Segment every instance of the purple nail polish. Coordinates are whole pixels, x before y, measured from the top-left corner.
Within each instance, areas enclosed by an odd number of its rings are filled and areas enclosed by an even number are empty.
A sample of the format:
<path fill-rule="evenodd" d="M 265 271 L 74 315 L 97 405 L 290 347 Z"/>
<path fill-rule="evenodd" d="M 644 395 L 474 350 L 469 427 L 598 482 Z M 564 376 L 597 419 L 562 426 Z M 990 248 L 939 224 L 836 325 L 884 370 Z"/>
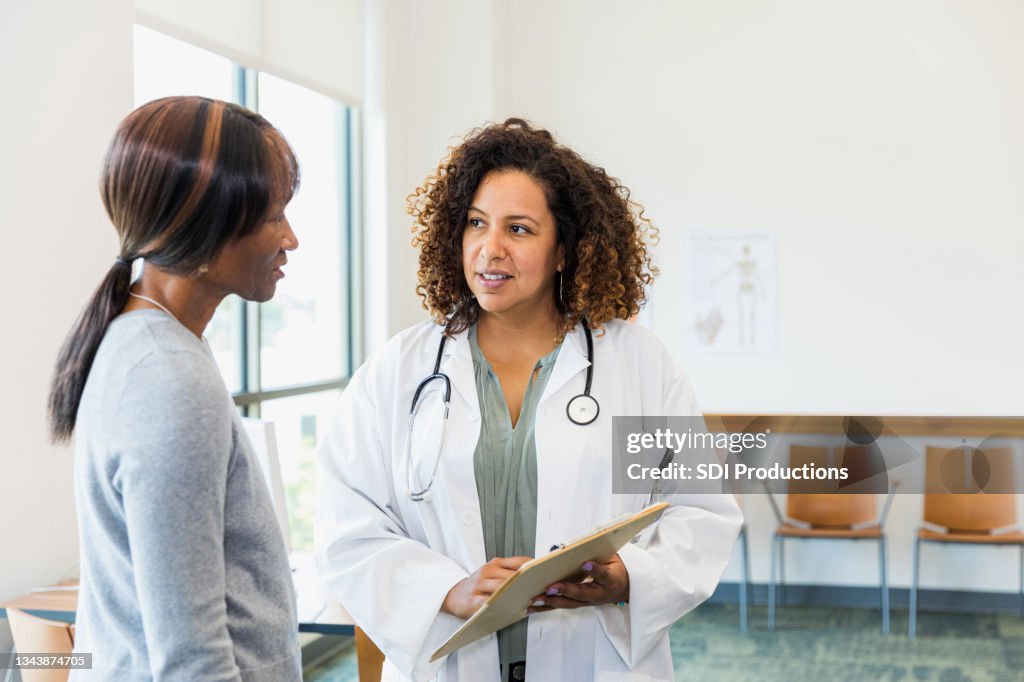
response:
<path fill-rule="evenodd" d="M 548 590 L 547 590 L 546 594 L 549 596 L 556 596 L 558 593 L 558 589 L 553 587 Z"/>
<path fill-rule="evenodd" d="M 582 567 L 584 571 L 588 572 L 592 571 L 593 567 L 593 563 L 591 562 L 586 562 Z"/>

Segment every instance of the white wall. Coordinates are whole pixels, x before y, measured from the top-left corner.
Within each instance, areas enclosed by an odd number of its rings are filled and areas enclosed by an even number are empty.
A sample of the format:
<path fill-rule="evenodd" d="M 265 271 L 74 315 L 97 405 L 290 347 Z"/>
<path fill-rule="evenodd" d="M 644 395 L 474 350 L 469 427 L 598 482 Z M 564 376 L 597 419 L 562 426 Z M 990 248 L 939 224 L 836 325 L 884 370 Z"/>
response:
<path fill-rule="evenodd" d="M 406 197 L 434 170 L 454 139 L 493 117 L 495 91 L 493 81 L 495 55 L 491 38 L 495 0 L 451 0 L 441 4 L 402 0 L 367 0 L 366 58 L 364 128 L 366 287 L 370 301 L 366 309 L 366 350 L 370 352 L 398 331 L 426 317 L 416 293 L 417 252 L 411 247 L 411 219 L 406 212 Z"/>
<path fill-rule="evenodd" d="M 0 284 L 5 292 L 4 329 L 0 337 L 0 410 L 3 434 L 0 466 L 0 600 L 59 579 L 78 560 L 70 449 L 49 447 L 45 422 L 45 404 L 51 372 L 58 348 L 76 315 L 117 255 L 117 238 L 99 203 L 98 182 L 101 160 L 116 124 L 131 107 L 131 40 L 132 8 L 130 0 L 53 0 L 42 3 L 23 2 L 6 4 L 0 46 L 5 104 L 0 110 L 0 129 L 5 130 L 6 162 L 0 168 L 0 189 L 5 210 L 6 259 L 0 274 Z"/>
<path fill-rule="evenodd" d="M 1024 367 L 1019 351 L 1024 322 L 1018 299 L 1024 288 L 1024 126 L 1024 5 L 1010 0 L 877 0 L 855 3 L 813 0 L 647 2 L 521 0 L 501 3 L 496 71 L 497 114 L 523 113 L 625 181 L 663 232 L 657 256 L 663 272 L 653 292 L 652 325 L 685 365 L 708 412 L 987 415 L 1024 415 Z M 684 285 L 681 236 L 688 230 L 771 230 L 778 236 L 781 340 L 776 355 L 751 357 L 688 357 L 680 346 L 679 292 Z M 869 584 L 878 571 L 872 548 L 837 544 L 794 551 L 788 578 L 794 582 Z M 986 572 L 971 574 L 968 552 L 951 548 L 921 573 L 926 586 L 1016 591 L 1012 549 L 984 557 Z M 920 498 L 900 495 L 891 516 L 893 585 L 909 584 L 911 535 L 920 515 Z M 775 524 L 765 499 L 747 500 L 756 580 L 768 579 L 768 538 Z"/>
<path fill-rule="evenodd" d="M 782 334 L 777 355 L 763 357 L 686 357 L 677 343 L 672 346 L 687 365 L 707 411 L 856 412 L 910 414 L 1022 414 L 1024 363 L 1015 361 L 1024 324 L 1014 302 L 1024 286 L 1020 255 L 1024 250 L 1024 91 L 1018 86 L 1024 77 L 1024 6 L 1013 1 L 955 0 L 939 3 L 893 0 L 852 3 L 812 0 L 634 3 L 526 0 L 504 4 L 505 40 L 529 34 L 530 49 L 502 49 L 499 110 L 521 112 L 552 129 L 626 182 L 663 231 L 658 256 L 664 272 L 654 291 L 653 324 L 666 341 L 679 338 L 682 323 L 675 302 L 685 281 L 680 265 L 683 232 L 690 230 L 768 229 L 778 234 Z"/>
<path fill-rule="evenodd" d="M 363 0 L 221 0 L 212 3 L 199 0 L 134 0 L 138 20 L 145 25 L 229 58 L 236 62 L 306 86 L 353 105 L 360 105 L 363 88 Z"/>
<path fill-rule="evenodd" d="M 349 100 L 358 105 L 363 93 L 363 69 L 364 55 L 363 28 L 363 0 L 263 0 L 263 52 L 269 64 L 279 64 L 290 73 L 299 74 L 312 83 L 322 83 L 335 92 L 349 94 Z"/>

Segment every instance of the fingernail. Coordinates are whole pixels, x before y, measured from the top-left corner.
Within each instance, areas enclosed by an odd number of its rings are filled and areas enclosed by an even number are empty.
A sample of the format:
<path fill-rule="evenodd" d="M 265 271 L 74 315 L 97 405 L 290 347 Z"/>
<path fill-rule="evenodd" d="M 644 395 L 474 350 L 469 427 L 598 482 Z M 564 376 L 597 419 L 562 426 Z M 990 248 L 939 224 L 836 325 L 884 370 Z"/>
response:
<path fill-rule="evenodd" d="M 584 571 L 589 572 L 593 569 L 593 563 L 591 562 L 586 562 L 582 567 Z"/>
<path fill-rule="evenodd" d="M 546 602 L 542 599 L 538 599 L 532 603 L 532 606 L 538 607 L 539 606 L 544 606 Z"/>
<path fill-rule="evenodd" d="M 550 596 L 556 596 L 558 593 L 558 589 L 553 587 L 548 590 L 547 590 L 546 594 Z"/>

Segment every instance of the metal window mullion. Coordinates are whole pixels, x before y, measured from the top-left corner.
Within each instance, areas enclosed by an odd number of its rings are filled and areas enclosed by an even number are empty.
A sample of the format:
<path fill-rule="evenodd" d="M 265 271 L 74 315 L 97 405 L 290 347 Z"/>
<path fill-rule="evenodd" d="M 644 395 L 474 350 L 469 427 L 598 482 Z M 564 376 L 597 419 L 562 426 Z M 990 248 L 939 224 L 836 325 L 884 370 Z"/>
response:
<path fill-rule="evenodd" d="M 259 389 L 250 384 L 249 379 L 250 374 L 249 339 L 249 312 L 248 303 L 239 297 L 238 313 L 236 320 L 239 331 L 239 340 L 237 348 L 241 395 Z M 248 69 L 238 64 L 232 64 L 232 102 L 246 107 L 248 94 Z M 237 403 L 243 416 L 252 417 L 252 406 L 247 403 Z"/>
<path fill-rule="evenodd" d="M 246 343 L 245 355 L 248 360 L 247 364 L 246 391 L 243 395 L 258 396 L 262 395 L 261 364 L 261 307 L 259 303 L 246 301 L 244 303 L 247 310 Z M 246 412 L 247 416 L 254 418 L 260 418 L 260 398 L 253 400 L 246 400 L 248 406 Z"/>
<path fill-rule="evenodd" d="M 258 405 L 263 402 L 285 398 L 324 392 L 334 390 L 344 390 L 351 378 L 345 377 L 317 383 L 286 387 L 264 391 L 243 392 L 234 395 L 233 400 L 238 407 Z"/>
<path fill-rule="evenodd" d="M 238 103 L 254 111 L 258 111 L 258 72 L 254 69 L 238 66 L 239 71 L 238 80 L 239 78 Z"/>
<path fill-rule="evenodd" d="M 352 256 L 352 240 L 351 141 L 350 108 L 339 105 L 340 110 L 338 119 L 340 144 L 337 150 L 339 156 L 337 160 L 343 180 L 339 200 L 341 204 L 339 214 L 340 222 L 338 226 L 341 231 L 339 242 L 339 267 L 341 275 L 340 282 L 343 289 L 338 312 L 339 316 L 339 324 L 343 325 L 340 337 L 342 345 L 340 349 L 342 373 L 352 374 L 352 274 L 351 270 Z"/>
<path fill-rule="evenodd" d="M 246 68 L 237 64 L 232 64 L 232 101 L 237 104 L 244 106 L 246 105 L 247 79 L 246 72 Z"/>
<path fill-rule="evenodd" d="M 249 365 L 248 358 L 248 311 L 247 302 L 240 298 L 239 302 L 236 321 L 239 330 L 238 343 L 235 350 L 237 354 L 240 382 L 240 394 L 248 393 L 251 389 L 248 382 L 248 369 Z M 240 405 L 242 416 L 249 417 L 249 405 Z"/>
<path fill-rule="evenodd" d="M 346 187 L 349 195 L 347 223 L 348 257 L 347 267 L 349 286 L 348 290 L 349 312 L 347 321 L 349 342 L 349 363 L 347 372 L 350 376 L 365 357 L 363 313 L 364 308 L 363 269 L 363 244 L 362 191 L 361 120 L 359 111 L 349 106 L 347 113 L 348 130 L 346 163 L 348 168 Z"/>
<path fill-rule="evenodd" d="M 245 309 L 243 334 L 244 338 L 243 352 L 245 360 L 244 368 L 245 374 L 244 383 L 245 389 L 242 395 L 258 396 L 262 388 L 261 369 L 261 305 L 257 303 L 243 300 L 242 304 Z M 258 71 L 238 65 L 237 77 L 238 89 L 238 103 L 254 111 L 258 111 Z M 239 403 L 247 417 L 260 418 L 261 406 L 259 399 Z"/>

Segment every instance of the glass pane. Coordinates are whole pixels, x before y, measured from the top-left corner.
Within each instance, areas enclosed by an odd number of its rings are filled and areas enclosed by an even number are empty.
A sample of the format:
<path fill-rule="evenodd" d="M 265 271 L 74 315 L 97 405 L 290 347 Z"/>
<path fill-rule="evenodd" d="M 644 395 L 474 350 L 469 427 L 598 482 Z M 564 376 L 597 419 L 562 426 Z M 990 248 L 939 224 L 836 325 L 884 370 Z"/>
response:
<path fill-rule="evenodd" d="M 347 277 L 343 271 L 346 220 L 347 176 L 345 165 L 345 106 L 321 94 L 266 74 L 259 74 L 259 111 L 283 133 L 297 154 L 301 166 L 302 186 L 286 211 L 299 242 L 298 249 L 290 254 L 285 278 L 279 282 L 275 298 L 261 307 L 261 386 L 265 389 L 333 379 L 347 373 L 347 333 L 343 321 L 347 319 Z"/>
<path fill-rule="evenodd" d="M 292 546 L 294 551 L 313 551 L 313 531 L 317 499 L 316 454 L 318 445 L 330 423 L 330 418 L 341 394 L 338 389 L 306 395 L 269 401 L 262 403 L 260 419 L 274 423 L 288 508 Z"/>
<path fill-rule="evenodd" d="M 176 95 L 198 95 L 233 102 L 234 84 L 234 67 L 228 59 L 139 25 L 134 25 L 134 86 L 136 106 L 161 97 Z"/>
<path fill-rule="evenodd" d="M 241 301 L 237 296 L 231 295 L 224 299 L 218 308 L 206 329 L 204 335 L 213 353 L 229 391 L 235 393 L 242 390 L 241 361 Z"/>

